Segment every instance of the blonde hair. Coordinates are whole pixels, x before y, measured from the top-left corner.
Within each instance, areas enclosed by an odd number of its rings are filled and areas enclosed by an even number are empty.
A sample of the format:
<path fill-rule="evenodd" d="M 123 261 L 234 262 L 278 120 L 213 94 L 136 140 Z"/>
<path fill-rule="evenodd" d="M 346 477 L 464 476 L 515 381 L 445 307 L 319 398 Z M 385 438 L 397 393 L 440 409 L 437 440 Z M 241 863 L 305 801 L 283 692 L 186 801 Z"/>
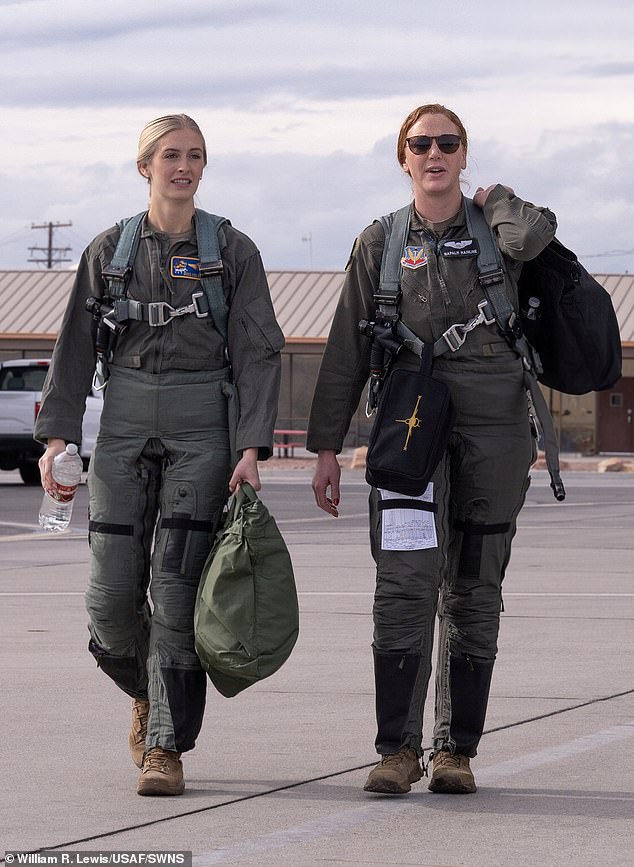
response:
<path fill-rule="evenodd" d="M 142 174 L 141 169 L 142 165 L 147 164 L 153 157 L 160 139 L 168 133 L 178 129 L 192 129 L 201 137 L 204 165 L 207 166 L 207 151 L 204 137 L 197 123 L 190 116 L 183 114 L 174 114 L 160 117 L 148 122 L 143 129 L 139 138 L 137 157 L 137 169 Z"/>
<path fill-rule="evenodd" d="M 468 144 L 467 132 L 460 118 L 451 110 L 440 104 L 426 104 L 415 109 L 409 114 L 403 123 L 400 130 L 397 142 L 397 158 L 401 168 L 405 162 L 405 156 L 406 140 L 410 129 L 424 114 L 442 114 L 456 126 L 459 132 L 460 138 L 466 155 Z"/>

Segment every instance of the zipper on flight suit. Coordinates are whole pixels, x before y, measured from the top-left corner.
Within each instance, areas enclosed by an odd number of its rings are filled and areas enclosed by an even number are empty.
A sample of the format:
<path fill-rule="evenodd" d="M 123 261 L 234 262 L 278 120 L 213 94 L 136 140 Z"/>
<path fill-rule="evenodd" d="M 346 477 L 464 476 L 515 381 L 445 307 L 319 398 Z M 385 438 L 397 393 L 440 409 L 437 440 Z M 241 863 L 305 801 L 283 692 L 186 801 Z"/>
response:
<path fill-rule="evenodd" d="M 420 230 L 420 236 L 421 246 L 424 246 L 424 239 L 430 245 L 434 255 L 436 275 L 441 289 L 441 294 L 445 308 L 445 325 L 449 327 L 449 309 L 451 301 L 447 285 L 442 272 L 440 264 L 443 258 L 439 255 L 440 249 L 440 239 L 430 230 L 424 228 Z"/>

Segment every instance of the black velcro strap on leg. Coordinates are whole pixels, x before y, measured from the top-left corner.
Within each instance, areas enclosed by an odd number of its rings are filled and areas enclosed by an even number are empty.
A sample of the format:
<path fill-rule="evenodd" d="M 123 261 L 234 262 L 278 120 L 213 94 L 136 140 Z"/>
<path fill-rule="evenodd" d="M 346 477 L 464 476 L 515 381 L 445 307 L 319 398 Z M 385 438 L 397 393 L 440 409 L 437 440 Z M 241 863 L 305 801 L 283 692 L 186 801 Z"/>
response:
<path fill-rule="evenodd" d="M 454 520 L 454 527 L 460 531 L 465 535 L 471 535 L 480 536 L 502 534 L 507 532 L 510 528 L 510 523 L 491 524 L 466 521 Z"/>
<path fill-rule="evenodd" d="M 437 513 L 438 507 L 436 503 L 410 499 L 403 499 L 391 498 L 380 500 L 377 507 L 379 511 L 395 509 L 412 509 L 432 512 Z"/>
<path fill-rule="evenodd" d="M 213 523 L 206 521 L 200 521 L 194 520 L 186 516 L 184 517 L 180 516 L 178 517 L 174 516 L 170 518 L 163 518 L 160 523 L 161 528 L 166 529 L 173 529 L 197 531 L 211 533 L 213 529 Z"/>
<path fill-rule="evenodd" d="M 188 514 L 183 512 L 175 512 L 169 517 L 162 518 L 160 522 L 160 529 L 168 531 L 167 539 L 163 556 L 162 567 L 166 572 L 179 573 L 182 568 L 190 532 L 202 532 L 210 534 L 213 530 L 213 526 L 211 522 L 195 520 Z"/>
<path fill-rule="evenodd" d="M 491 524 L 466 521 L 454 520 L 454 527 L 463 533 L 463 537 L 458 568 L 460 575 L 464 578 L 478 579 L 480 573 L 482 557 L 483 540 L 485 536 L 503 534 L 510 530 L 510 523 Z"/>
<path fill-rule="evenodd" d="M 115 535 L 130 536 L 134 535 L 134 527 L 131 525 L 115 524 L 89 520 L 89 533 L 99 533 Z"/>

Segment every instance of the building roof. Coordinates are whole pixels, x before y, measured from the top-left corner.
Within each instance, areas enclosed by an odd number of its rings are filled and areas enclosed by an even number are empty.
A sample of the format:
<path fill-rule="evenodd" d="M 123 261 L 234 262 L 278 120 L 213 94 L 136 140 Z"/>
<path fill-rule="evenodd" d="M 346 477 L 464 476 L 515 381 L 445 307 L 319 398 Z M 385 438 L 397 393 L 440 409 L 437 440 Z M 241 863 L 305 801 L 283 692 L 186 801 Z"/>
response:
<path fill-rule="evenodd" d="M 59 270 L 22 270 L 18 271 L 0 271 L 0 336 L 53 336 L 57 334 L 74 277 L 74 272 Z M 272 300 L 280 326 L 287 340 L 322 341 L 327 337 L 345 274 L 337 271 L 270 271 L 268 277 Z M 604 286 L 611 295 L 619 323 L 623 344 L 634 344 L 634 274 L 594 274 L 595 278 Z"/>

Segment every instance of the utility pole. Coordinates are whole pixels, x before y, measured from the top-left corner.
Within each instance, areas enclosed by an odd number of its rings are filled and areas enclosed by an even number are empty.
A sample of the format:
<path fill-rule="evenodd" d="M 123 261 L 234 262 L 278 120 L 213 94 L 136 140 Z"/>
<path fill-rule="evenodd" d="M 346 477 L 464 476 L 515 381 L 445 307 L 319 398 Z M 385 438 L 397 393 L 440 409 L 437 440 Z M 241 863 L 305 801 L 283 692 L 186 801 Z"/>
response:
<path fill-rule="evenodd" d="M 302 242 L 307 242 L 309 246 L 309 265 L 311 271 L 313 268 L 313 259 L 312 236 L 312 232 L 310 232 L 306 235 L 302 236 Z"/>
<path fill-rule="evenodd" d="M 29 262 L 40 263 L 46 263 L 47 269 L 52 269 L 54 263 L 57 264 L 70 261 L 70 259 L 52 255 L 56 253 L 62 254 L 70 251 L 71 247 L 53 247 L 53 231 L 55 228 L 68 227 L 72 226 L 72 222 L 63 223 L 59 222 L 49 222 L 42 224 L 32 224 L 31 229 L 48 229 L 48 243 L 47 247 L 38 247 L 34 246 L 29 248 L 32 256 L 34 251 L 46 253 L 46 258 L 32 258 L 28 259 Z"/>

